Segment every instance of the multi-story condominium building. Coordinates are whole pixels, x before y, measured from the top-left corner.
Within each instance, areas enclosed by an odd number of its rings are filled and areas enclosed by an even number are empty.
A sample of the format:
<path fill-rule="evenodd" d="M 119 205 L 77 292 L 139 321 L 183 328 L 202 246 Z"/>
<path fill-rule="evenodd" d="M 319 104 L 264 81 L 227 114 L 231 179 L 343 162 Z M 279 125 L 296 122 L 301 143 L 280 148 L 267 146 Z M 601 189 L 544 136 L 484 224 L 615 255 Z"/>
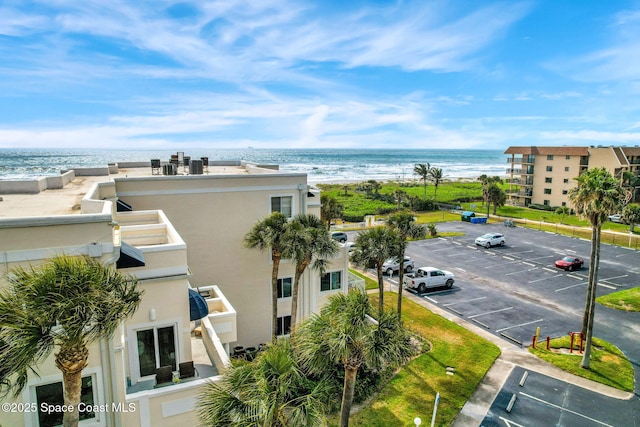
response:
<path fill-rule="evenodd" d="M 298 213 L 320 214 L 320 193 L 307 184 L 306 174 L 282 173 L 275 167 L 264 167 L 240 162 L 222 163 L 210 162 L 206 173 L 160 174 L 161 168 L 128 164 L 111 165 L 103 170 L 78 170 L 66 172 L 60 176 L 30 181 L 0 183 L 0 288 L 6 285 L 6 277 L 14 267 L 41 264 L 57 254 L 86 255 L 95 258 L 107 266 L 135 276 L 144 292 L 140 306 L 134 315 L 120 326 L 112 339 L 90 347 L 89 366 L 83 370 L 83 401 L 96 405 L 96 410 L 83 415 L 80 426 L 197 426 L 194 408 L 202 386 L 224 370 L 235 347 L 255 348 L 271 340 L 271 253 L 245 248 L 242 238 L 255 223 L 277 210 L 290 217 Z M 299 319 L 318 310 L 331 294 L 348 291 L 348 259 L 343 246 L 322 277 L 317 271 L 308 271 L 302 281 L 300 292 Z M 61 373 L 55 366 L 53 354 L 39 365 L 19 397 L 9 402 L 40 405 L 62 403 Z M 287 334 L 289 326 L 293 265 L 285 260 L 280 267 L 278 310 L 278 329 L 280 334 Z M 45 414 L 39 411 L 0 412 L 0 426 L 57 426 L 62 414 Z M 209 313 L 196 322 L 190 319 L 191 297 L 205 302 Z"/>
<path fill-rule="evenodd" d="M 632 172 L 640 176 L 640 147 L 610 147 L 550 146 L 511 146 L 505 152 L 509 166 L 506 171 L 509 178 L 509 189 L 508 194 L 510 203 L 519 206 L 527 206 L 531 204 L 537 204 L 553 206 L 568 206 L 568 191 L 577 185 L 575 179 L 580 173 L 589 168 L 604 167 L 614 176 L 623 180 L 623 172 Z"/>

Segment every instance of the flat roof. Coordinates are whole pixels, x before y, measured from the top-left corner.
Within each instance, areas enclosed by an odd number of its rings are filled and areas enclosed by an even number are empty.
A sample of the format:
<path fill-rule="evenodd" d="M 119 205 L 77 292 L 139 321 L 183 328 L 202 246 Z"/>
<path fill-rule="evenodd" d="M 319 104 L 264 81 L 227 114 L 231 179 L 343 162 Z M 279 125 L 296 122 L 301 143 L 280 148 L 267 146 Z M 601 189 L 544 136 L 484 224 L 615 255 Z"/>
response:
<path fill-rule="evenodd" d="M 5 218 L 37 217 L 44 216 L 80 214 L 81 202 L 84 196 L 89 192 L 93 185 L 97 183 L 114 181 L 116 179 L 130 177 L 139 177 L 164 176 L 162 175 L 153 175 L 151 166 L 144 167 L 119 168 L 118 173 L 98 176 L 77 176 L 68 184 L 61 189 L 47 189 L 35 194 L 0 194 L 0 219 Z M 193 176 L 249 175 L 250 174 L 245 167 L 232 165 L 218 166 L 208 166 L 208 173 Z M 179 167 L 178 176 L 188 176 L 183 167 Z M 273 173 L 280 172 L 273 169 Z"/>

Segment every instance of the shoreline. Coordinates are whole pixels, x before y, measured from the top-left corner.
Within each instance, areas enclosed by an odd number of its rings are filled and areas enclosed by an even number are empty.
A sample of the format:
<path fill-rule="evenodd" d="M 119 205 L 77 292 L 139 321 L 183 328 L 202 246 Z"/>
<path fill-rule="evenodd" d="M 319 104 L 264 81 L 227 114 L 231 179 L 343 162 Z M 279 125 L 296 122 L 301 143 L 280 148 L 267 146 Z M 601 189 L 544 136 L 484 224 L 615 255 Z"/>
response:
<path fill-rule="evenodd" d="M 342 185 L 355 184 L 373 180 L 364 178 L 365 179 L 339 179 L 323 181 L 315 181 L 311 179 L 308 179 L 308 184 L 316 186 L 321 185 Z M 468 183 L 477 182 L 480 175 L 476 178 L 464 177 L 448 177 L 441 180 L 440 183 L 463 182 Z M 390 179 L 374 180 L 383 184 L 394 183 L 415 183 L 422 185 L 421 181 L 417 178 L 410 179 L 406 178 L 402 180 L 394 179 Z M 508 177 L 501 176 L 502 179 L 507 179 Z M 433 184 L 429 182 L 428 186 Z"/>

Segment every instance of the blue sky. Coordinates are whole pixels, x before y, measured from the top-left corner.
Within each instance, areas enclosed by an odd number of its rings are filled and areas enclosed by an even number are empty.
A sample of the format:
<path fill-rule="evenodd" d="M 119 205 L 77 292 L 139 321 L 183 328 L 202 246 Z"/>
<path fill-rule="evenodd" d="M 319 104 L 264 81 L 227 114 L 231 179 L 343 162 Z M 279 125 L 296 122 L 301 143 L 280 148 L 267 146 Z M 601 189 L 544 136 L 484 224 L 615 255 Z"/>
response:
<path fill-rule="evenodd" d="M 329 1 L 241 0 L 207 1 L 50 0 L 42 1 L 5 0 L 0 5 L 0 148 L 37 147 L 145 149 L 206 148 L 466 148 L 502 149 L 514 145 L 640 145 L 640 2 L 587 0 L 547 1 Z"/>

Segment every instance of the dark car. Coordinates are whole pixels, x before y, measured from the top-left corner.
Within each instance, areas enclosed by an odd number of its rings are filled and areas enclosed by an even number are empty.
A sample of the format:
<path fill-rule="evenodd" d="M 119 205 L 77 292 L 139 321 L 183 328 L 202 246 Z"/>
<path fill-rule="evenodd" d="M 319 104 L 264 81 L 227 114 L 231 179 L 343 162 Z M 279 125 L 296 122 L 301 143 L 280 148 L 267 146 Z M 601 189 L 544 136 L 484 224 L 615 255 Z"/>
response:
<path fill-rule="evenodd" d="M 348 237 L 346 233 L 342 232 L 333 232 L 331 235 L 332 239 L 333 239 L 341 243 L 345 243 L 348 239 Z"/>
<path fill-rule="evenodd" d="M 555 266 L 559 268 L 563 269 L 567 271 L 573 271 L 582 268 L 584 263 L 583 259 L 576 257 L 566 256 L 561 259 L 556 261 L 555 262 Z"/>

